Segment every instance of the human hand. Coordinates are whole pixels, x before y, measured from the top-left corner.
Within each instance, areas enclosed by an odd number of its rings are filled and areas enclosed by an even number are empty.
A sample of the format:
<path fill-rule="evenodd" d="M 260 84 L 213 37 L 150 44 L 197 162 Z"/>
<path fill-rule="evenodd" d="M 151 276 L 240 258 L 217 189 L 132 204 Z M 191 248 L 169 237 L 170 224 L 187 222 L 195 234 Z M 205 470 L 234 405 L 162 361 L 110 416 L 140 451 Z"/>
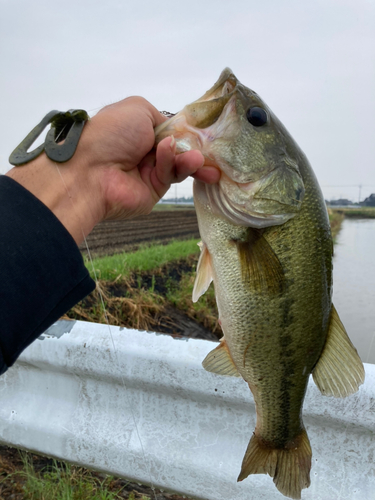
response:
<path fill-rule="evenodd" d="M 87 136 L 82 138 L 82 148 L 87 148 L 87 155 L 91 156 L 90 167 L 92 173 L 96 167 L 97 182 L 101 187 L 104 211 L 102 219 L 123 219 L 149 213 L 173 183 L 182 181 L 191 175 L 204 182 L 213 183 L 218 182 L 220 175 L 219 170 L 211 166 L 204 166 L 204 158 L 198 150 L 175 155 L 175 141 L 170 136 L 159 143 L 155 151 L 154 146 L 154 128 L 166 120 L 149 102 L 140 97 L 131 97 L 102 109 L 87 125 Z M 96 135 L 98 140 L 92 140 Z"/>
<path fill-rule="evenodd" d="M 34 194 L 55 214 L 68 230 L 79 245 L 99 221 L 106 219 L 123 219 L 149 213 L 155 204 L 166 193 L 172 182 L 180 182 L 191 175 L 204 182 L 217 183 L 221 175 L 215 167 L 203 165 L 203 155 L 198 151 L 190 151 L 176 156 L 172 137 L 167 137 L 154 149 L 154 128 L 166 119 L 149 102 L 139 97 L 132 97 L 104 108 L 86 124 L 75 154 L 68 162 L 61 164 L 54 163 L 44 154 L 24 166 L 13 168 L 7 174 Z"/>

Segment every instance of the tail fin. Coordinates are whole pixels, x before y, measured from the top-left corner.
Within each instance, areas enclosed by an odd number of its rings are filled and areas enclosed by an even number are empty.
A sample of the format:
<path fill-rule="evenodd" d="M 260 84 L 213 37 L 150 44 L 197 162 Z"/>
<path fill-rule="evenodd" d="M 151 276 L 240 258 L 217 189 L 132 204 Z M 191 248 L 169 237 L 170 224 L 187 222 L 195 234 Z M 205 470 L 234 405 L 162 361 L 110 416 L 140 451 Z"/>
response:
<path fill-rule="evenodd" d="M 284 495 L 293 499 L 301 499 L 301 490 L 310 486 L 310 481 L 311 458 L 312 454 L 308 437 L 306 431 L 302 430 L 301 434 L 299 435 L 285 447 L 281 449 L 272 448 L 264 443 L 261 438 L 253 434 L 250 441 L 243 460 L 241 472 L 237 481 L 241 481 L 251 474 L 268 474 L 272 477 L 277 489 Z"/>

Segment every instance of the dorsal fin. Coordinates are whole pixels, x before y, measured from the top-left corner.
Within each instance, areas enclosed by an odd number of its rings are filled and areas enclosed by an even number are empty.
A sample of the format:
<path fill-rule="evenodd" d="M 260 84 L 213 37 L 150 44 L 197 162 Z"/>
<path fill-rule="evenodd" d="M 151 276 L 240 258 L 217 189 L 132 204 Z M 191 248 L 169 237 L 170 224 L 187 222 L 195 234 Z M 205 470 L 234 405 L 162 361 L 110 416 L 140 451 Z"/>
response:
<path fill-rule="evenodd" d="M 193 290 L 192 297 L 192 302 L 197 302 L 201 295 L 203 295 L 207 290 L 213 278 L 212 271 L 211 257 L 206 245 L 202 241 L 198 243 L 201 251 L 197 267 L 196 277 Z"/>
<path fill-rule="evenodd" d="M 284 285 L 284 272 L 280 262 L 267 240 L 264 237 L 261 230 L 249 228 L 247 232 L 247 239 L 243 241 L 237 240 L 236 243 L 240 259 L 242 275 L 243 280 L 249 282 L 251 288 L 260 293 L 276 294 L 282 292 Z"/>
<path fill-rule="evenodd" d="M 202 363 L 205 370 L 211 372 L 218 374 L 229 376 L 234 376 L 239 377 L 241 376 L 236 367 L 230 354 L 230 353 L 226 342 L 224 338 L 216 348 L 210 351 Z"/>
<path fill-rule="evenodd" d="M 321 392 L 326 396 L 345 397 L 356 392 L 361 384 L 363 384 L 365 376 L 364 368 L 361 360 L 355 348 L 351 342 L 334 306 L 332 305 L 330 321 L 326 342 L 321 355 L 312 373 L 315 382 Z"/>

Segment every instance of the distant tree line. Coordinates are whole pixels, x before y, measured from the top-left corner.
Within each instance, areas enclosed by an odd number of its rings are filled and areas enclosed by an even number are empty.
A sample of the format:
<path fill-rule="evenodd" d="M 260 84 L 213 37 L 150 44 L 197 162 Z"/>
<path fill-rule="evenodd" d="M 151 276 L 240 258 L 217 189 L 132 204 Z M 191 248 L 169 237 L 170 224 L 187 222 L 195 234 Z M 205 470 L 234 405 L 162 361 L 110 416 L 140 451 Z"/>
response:
<path fill-rule="evenodd" d="M 375 207 L 375 193 L 373 193 L 363 201 L 359 202 L 354 202 L 350 200 L 346 199 L 328 200 L 326 200 L 326 204 L 330 206 L 346 206 L 353 205 L 360 206 Z"/>
<path fill-rule="evenodd" d="M 325 200 L 327 205 L 332 206 L 348 206 L 352 205 L 361 206 L 375 207 L 375 193 L 373 193 L 363 201 L 358 203 L 347 199 Z M 187 204 L 191 204 L 194 202 L 193 197 L 181 197 L 177 198 L 170 198 L 166 199 L 164 198 L 159 202 L 161 203 L 174 204 L 172 203 Z"/>
<path fill-rule="evenodd" d="M 193 197 L 184 197 L 174 198 L 175 197 L 166 199 L 164 198 L 160 200 L 161 203 L 174 204 L 172 203 L 190 204 L 194 202 Z"/>
<path fill-rule="evenodd" d="M 364 206 L 366 206 L 375 207 L 375 193 L 372 194 L 362 202 L 360 204 Z"/>

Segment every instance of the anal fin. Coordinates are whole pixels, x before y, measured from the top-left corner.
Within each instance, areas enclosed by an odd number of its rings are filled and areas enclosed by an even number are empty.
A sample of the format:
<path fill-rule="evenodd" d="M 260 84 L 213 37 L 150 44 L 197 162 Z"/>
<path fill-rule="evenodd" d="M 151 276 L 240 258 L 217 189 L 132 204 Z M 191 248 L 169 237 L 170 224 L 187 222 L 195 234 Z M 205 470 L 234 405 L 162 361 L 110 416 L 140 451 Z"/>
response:
<path fill-rule="evenodd" d="M 220 342 L 220 345 L 208 353 L 202 364 L 205 370 L 211 372 L 222 375 L 239 377 L 241 376 L 236 367 L 231 356 L 225 340 L 225 339 Z"/>
<path fill-rule="evenodd" d="M 192 296 L 192 301 L 197 302 L 201 295 L 203 295 L 207 290 L 213 278 L 211 259 L 211 257 L 206 245 L 201 241 L 198 245 L 201 251 L 197 267 L 197 271 Z"/>
<path fill-rule="evenodd" d="M 327 338 L 323 351 L 312 373 L 314 381 L 324 396 L 345 397 L 356 392 L 361 384 L 363 384 L 365 377 L 364 367 L 356 349 L 351 342 L 334 306 L 332 304 L 330 323 L 328 331 Z"/>
<path fill-rule="evenodd" d="M 311 459 L 312 453 L 308 437 L 304 428 L 299 435 L 282 448 L 276 448 L 272 447 L 272 443 L 264 443 L 262 439 L 255 434 L 251 438 L 244 457 L 241 470 L 238 481 L 241 481 L 251 474 L 268 474 L 272 477 L 276 487 L 284 495 L 293 499 L 301 499 L 301 490 L 310 486 L 310 479 Z"/>

